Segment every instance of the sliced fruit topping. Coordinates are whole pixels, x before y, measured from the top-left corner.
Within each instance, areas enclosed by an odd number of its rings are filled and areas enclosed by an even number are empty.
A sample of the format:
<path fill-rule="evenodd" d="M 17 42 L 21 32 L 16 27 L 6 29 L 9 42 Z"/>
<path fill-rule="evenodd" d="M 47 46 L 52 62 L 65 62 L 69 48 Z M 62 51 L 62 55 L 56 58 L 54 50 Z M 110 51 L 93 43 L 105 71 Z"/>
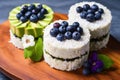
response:
<path fill-rule="evenodd" d="M 91 6 L 88 4 L 84 4 L 83 6 L 79 6 L 76 8 L 76 12 L 79 13 L 81 18 L 85 19 L 90 22 L 93 22 L 101 19 L 102 15 L 104 12 L 104 10 L 103 9 L 98 7 L 98 5 L 94 4 Z"/>
<path fill-rule="evenodd" d="M 32 5 L 24 5 L 21 9 L 19 13 L 18 12 L 16 16 L 17 18 L 17 19 L 23 22 L 23 23 L 28 21 L 29 20 L 32 22 L 36 23 L 37 22 L 40 20 L 44 19 L 45 18 L 45 14 L 48 14 L 48 10 L 45 8 L 44 8 L 42 4 L 40 4 L 36 6 L 35 4 L 30 4 Z M 21 19 L 21 17 L 22 17 L 22 18 Z"/>
<path fill-rule="evenodd" d="M 71 40 L 69 39 L 73 39 L 77 41 L 80 40 L 80 39 L 83 34 L 83 29 L 81 28 L 79 23 L 77 22 L 73 22 L 73 24 L 72 25 L 68 25 L 70 24 L 66 21 L 62 21 L 61 23 L 55 22 L 53 25 L 53 27 L 50 31 L 50 35 L 53 37 L 57 37 L 55 38 L 59 41 L 64 41 L 66 39 Z"/>

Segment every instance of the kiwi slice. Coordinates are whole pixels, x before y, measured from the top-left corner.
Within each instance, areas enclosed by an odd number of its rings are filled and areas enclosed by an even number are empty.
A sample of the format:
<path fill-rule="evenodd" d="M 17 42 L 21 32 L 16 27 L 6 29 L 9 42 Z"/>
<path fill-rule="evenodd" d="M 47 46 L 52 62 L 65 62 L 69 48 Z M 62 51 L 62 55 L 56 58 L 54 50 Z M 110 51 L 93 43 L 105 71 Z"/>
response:
<path fill-rule="evenodd" d="M 16 32 L 15 33 L 18 37 L 22 37 L 24 35 L 25 31 L 25 26 L 29 26 L 28 25 L 29 22 L 25 22 L 27 23 L 20 24 L 19 26 L 15 27 Z"/>
<path fill-rule="evenodd" d="M 10 23 L 10 27 L 13 33 L 19 37 L 21 37 L 25 34 L 28 34 L 29 36 L 29 34 L 35 37 L 36 38 L 40 36 L 42 36 L 43 32 L 43 29 L 52 21 L 53 17 L 53 12 L 51 8 L 46 5 L 43 4 L 43 8 L 45 8 L 48 12 L 48 14 L 45 14 L 45 18 L 42 20 L 40 20 L 36 23 L 30 22 L 30 20 L 26 21 L 28 22 L 23 23 L 19 20 L 16 18 L 16 16 L 20 11 L 22 6 L 27 5 L 29 6 L 31 4 L 24 4 L 21 6 L 19 6 L 15 8 L 9 13 L 9 17 L 8 18 Z M 38 3 L 34 3 L 36 6 L 40 4 Z"/>

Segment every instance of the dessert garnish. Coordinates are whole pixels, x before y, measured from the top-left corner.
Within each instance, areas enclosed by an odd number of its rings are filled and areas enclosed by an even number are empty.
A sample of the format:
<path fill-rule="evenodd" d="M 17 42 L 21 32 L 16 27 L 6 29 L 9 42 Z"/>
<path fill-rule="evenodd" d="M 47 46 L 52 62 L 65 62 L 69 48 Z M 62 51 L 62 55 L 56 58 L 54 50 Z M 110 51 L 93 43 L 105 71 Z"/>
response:
<path fill-rule="evenodd" d="M 112 68 L 113 63 L 112 59 L 111 59 L 107 56 L 103 54 L 98 53 L 100 54 L 96 53 L 98 52 L 95 52 L 91 53 L 91 54 L 86 62 L 84 62 L 83 67 L 84 67 L 82 72 L 83 72 L 84 75 L 87 75 L 93 73 L 99 73 L 105 70 L 110 68 L 111 66 Z"/>
<path fill-rule="evenodd" d="M 61 22 L 63 23 L 59 23 L 57 22 L 53 24 L 53 27 L 50 31 L 50 35 L 53 37 L 57 37 L 55 38 L 59 41 L 63 41 L 67 39 L 69 39 L 67 40 L 73 39 L 77 41 L 81 39 L 81 37 L 83 34 L 83 29 L 81 28 L 79 23 L 78 22 L 74 22 L 72 25 L 68 25 L 70 24 L 66 21 Z"/>
<path fill-rule="evenodd" d="M 36 41 L 32 35 L 26 35 L 26 34 L 22 37 L 22 41 L 24 49 L 24 55 L 25 59 L 30 58 L 32 61 L 36 62 L 41 60 L 42 59 L 43 51 L 43 42 L 41 37 L 39 37 Z"/>
<path fill-rule="evenodd" d="M 17 19 L 23 22 L 23 23 L 28 21 L 29 20 L 32 22 L 36 23 L 36 22 L 45 18 L 45 14 L 49 13 L 48 12 L 45 8 L 43 8 L 42 4 L 40 4 L 36 6 L 34 5 L 36 4 L 30 4 L 32 5 L 27 6 L 29 5 L 24 5 L 21 9 L 19 13 L 16 15 Z"/>
<path fill-rule="evenodd" d="M 89 4 L 85 4 L 82 6 L 78 6 L 76 9 L 77 13 L 80 13 L 80 17 L 87 20 L 87 21 L 92 22 L 96 21 L 101 19 L 102 15 L 104 12 L 105 11 L 101 8 L 99 8 L 99 6 L 95 4 L 94 3 L 91 7 Z"/>

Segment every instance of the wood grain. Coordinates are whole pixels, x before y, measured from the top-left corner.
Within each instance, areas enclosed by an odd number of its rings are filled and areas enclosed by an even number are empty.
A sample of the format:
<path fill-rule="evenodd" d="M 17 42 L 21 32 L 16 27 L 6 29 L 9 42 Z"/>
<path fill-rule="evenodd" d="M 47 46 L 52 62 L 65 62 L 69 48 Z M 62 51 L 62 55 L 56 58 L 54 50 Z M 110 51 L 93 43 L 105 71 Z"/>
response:
<path fill-rule="evenodd" d="M 113 59 L 114 63 L 114 65 L 111 69 L 99 74 L 92 74 L 88 76 L 86 76 L 82 75 L 82 69 L 77 69 L 79 70 L 69 72 L 61 71 L 54 69 L 50 68 L 44 61 L 45 60 L 39 61 L 41 62 L 34 63 L 28 59 L 24 59 L 23 55 L 23 51 L 19 49 L 14 47 L 10 42 L 9 44 L 9 23 L 10 22 L 6 21 L 4 23 L 0 25 L 0 71 L 4 72 L 6 74 L 14 80 L 22 79 L 25 80 L 119 80 L 120 76 L 120 43 L 117 41 L 111 36 L 110 39 L 109 44 L 108 42 L 107 48 L 105 48 L 99 51 L 100 52 L 105 54 L 109 56 Z M 54 17 L 55 15 L 54 20 L 63 19 L 67 19 L 67 16 L 64 14 L 56 13 L 55 12 Z"/>

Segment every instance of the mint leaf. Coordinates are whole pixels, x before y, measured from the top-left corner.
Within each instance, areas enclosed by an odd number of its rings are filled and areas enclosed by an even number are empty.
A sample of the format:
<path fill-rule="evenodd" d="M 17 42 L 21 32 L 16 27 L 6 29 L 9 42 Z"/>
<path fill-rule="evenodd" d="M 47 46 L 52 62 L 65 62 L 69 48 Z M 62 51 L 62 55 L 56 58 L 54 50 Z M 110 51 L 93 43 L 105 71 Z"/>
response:
<path fill-rule="evenodd" d="M 103 54 L 98 54 L 98 58 L 102 61 L 104 65 L 104 69 L 109 69 L 113 64 L 112 58 L 111 60 L 108 56 L 107 56 Z"/>
<path fill-rule="evenodd" d="M 42 57 L 43 53 L 43 43 L 42 38 L 39 38 L 37 42 L 36 43 L 34 52 L 30 58 L 32 59 L 30 60 L 36 61 L 40 61 Z"/>
<path fill-rule="evenodd" d="M 24 58 L 27 59 L 25 58 L 30 58 L 32 56 L 34 49 L 34 45 L 33 47 L 29 47 L 24 49 Z"/>

